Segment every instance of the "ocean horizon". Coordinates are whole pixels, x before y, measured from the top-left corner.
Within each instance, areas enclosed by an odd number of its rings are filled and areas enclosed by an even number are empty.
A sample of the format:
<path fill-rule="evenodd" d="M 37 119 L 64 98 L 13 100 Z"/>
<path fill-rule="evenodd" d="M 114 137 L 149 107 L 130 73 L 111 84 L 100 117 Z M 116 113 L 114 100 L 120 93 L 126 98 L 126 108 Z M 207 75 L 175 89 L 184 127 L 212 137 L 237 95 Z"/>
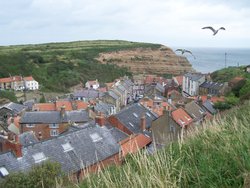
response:
<path fill-rule="evenodd" d="M 209 73 L 231 66 L 238 66 L 249 65 L 250 63 L 250 48 L 199 48 L 189 47 L 191 48 L 186 47 L 185 50 L 190 50 L 195 57 L 195 59 L 191 54 L 187 53 L 184 54 L 192 65 L 192 66 L 196 71 L 204 73 Z M 177 51 L 176 54 L 180 54 Z"/>

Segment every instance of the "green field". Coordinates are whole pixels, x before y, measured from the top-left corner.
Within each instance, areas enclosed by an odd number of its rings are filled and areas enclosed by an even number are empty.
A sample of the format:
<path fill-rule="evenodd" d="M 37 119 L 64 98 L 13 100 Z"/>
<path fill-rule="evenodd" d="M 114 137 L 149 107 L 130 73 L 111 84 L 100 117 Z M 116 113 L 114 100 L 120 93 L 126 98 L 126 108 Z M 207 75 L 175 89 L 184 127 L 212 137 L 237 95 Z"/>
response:
<path fill-rule="evenodd" d="M 98 40 L 94 41 L 82 41 L 59 43 L 53 43 L 30 45 L 0 46 L 0 77 L 7 77 L 10 75 L 21 75 L 25 76 L 32 75 L 41 85 L 43 91 L 68 91 L 68 88 L 77 84 L 86 82 L 87 80 L 96 79 L 100 80 L 103 83 L 113 81 L 114 79 L 124 75 L 130 76 L 131 74 L 126 68 L 122 68 L 109 64 L 104 65 L 98 63 L 95 59 L 99 53 L 139 48 L 159 48 L 160 44 L 143 43 L 115 40 L 111 41 L 105 40 Z"/>

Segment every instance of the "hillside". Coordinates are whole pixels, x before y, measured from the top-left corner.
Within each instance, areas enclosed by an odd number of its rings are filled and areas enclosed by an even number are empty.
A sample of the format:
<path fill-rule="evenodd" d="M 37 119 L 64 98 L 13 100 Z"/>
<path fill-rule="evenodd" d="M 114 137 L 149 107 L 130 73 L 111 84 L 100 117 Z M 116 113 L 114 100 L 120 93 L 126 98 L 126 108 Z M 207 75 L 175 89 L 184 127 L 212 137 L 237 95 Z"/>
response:
<path fill-rule="evenodd" d="M 222 118 L 218 117 L 212 122 L 205 125 L 201 126 L 199 130 L 191 134 L 187 139 L 182 142 L 169 144 L 169 146 L 153 155 L 148 155 L 142 153 L 128 157 L 122 167 L 112 167 L 105 170 L 97 175 L 92 175 L 82 182 L 80 188 L 91 187 L 136 187 L 199 187 L 249 187 L 250 181 L 250 100 L 243 105 L 235 108 L 228 112 L 226 116 Z"/>
<path fill-rule="evenodd" d="M 138 72 L 145 68 L 146 71 L 158 73 L 172 73 L 170 68 L 164 69 L 167 72 L 163 71 L 159 72 L 158 70 L 168 66 L 180 71 L 190 70 L 191 66 L 185 58 L 177 56 L 169 49 L 167 50 L 171 57 L 165 67 L 163 60 L 160 68 L 155 65 L 155 68 L 147 69 L 144 61 L 138 60 L 138 57 L 144 57 L 146 51 L 148 56 L 153 57 L 153 61 L 158 56 L 155 51 L 162 51 L 162 46 L 158 44 L 132 42 L 115 40 L 113 41 L 96 40 L 98 41 L 83 41 L 59 43 L 54 43 L 31 45 L 1 46 L 0 49 L 0 77 L 7 77 L 10 75 L 21 75 L 26 76 L 31 75 L 42 84 L 41 85 L 43 90 L 56 91 L 68 91 L 69 87 L 76 85 L 87 80 L 98 79 L 103 83 L 113 81 L 114 79 L 124 75 L 131 75 L 130 71 L 135 72 L 135 67 L 139 67 Z M 136 57 L 132 60 L 133 68 L 129 71 L 127 66 L 123 65 L 121 66 L 115 63 L 116 56 L 112 57 L 110 61 L 105 64 L 101 64 L 97 59 L 102 54 L 110 53 L 113 54 L 119 53 L 120 58 L 125 59 L 123 51 L 127 51 L 131 52 L 135 51 Z M 181 59 L 181 63 L 176 63 L 177 59 Z M 155 64 L 160 64 L 160 60 Z M 153 62 L 150 63 L 152 67 Z"/>

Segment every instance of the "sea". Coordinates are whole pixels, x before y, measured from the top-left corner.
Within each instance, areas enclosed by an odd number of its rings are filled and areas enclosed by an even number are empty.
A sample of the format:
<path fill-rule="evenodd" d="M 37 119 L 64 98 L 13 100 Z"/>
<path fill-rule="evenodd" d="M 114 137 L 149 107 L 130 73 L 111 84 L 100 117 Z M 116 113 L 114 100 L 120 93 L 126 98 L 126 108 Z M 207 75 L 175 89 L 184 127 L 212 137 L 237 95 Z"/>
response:
<path fill-rule="evenodd" d="M 195 58 L 190 54 L 188 53 L 184 53 L 184 54 L 192 65 L 192 66 L 196 71 L 204 73 L 210 73 L 223 68 L 231 66 L 237 66 L 250 65 L 250 48 L 195 48 L 191 47 L 193 48 L 184 48 L 187 50 L 191 51 Z"/>

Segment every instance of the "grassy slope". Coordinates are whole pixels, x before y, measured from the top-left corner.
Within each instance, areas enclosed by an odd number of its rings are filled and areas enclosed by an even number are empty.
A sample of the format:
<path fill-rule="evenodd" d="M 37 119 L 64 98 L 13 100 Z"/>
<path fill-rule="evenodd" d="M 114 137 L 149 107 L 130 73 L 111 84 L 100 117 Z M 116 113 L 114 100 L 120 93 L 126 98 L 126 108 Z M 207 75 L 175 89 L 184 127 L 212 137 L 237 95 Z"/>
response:
<path fill-rule="evenodd" d="M 161 46 L 158 44 L 142 43 L 123 41 L 104 41 L 98 40 L 96 41 L 82 41 L 62 43 L 53 43 L 33 45 L 21 45 L 4 47 L 0 47 L 0 77 L 7 77 L 10 75 L 23 75 L 25 76 L 32 75 L 40 82 L 44 89 L 54 91 L 66 91 L 69 87 L 90 79 L 98 79 L 102 82 L 108 82 L 112 81 L 116 78 L 125 75 L 130 75 L 127 69 L 118 67 L 113 65 L 103 65 L 98 63 L 94 58 L 98 56 L 99 53 L 113 51 L 137 48 L 137 47 L 150 48 L 157 48 Z"/>
<path fill-rule="evenodd" d="M 96 175 L 92 175 L 81 183 L 80 187 L 241 187 L 246 179 L 246 175 L 248 175 L 247 181 L 249 181 L 250 173 L 250 102 L 248 101 L 245 105 L 233 109 L 222 119 L 218 118 L 211 123 L 204 125 L 202 129 L 193 134 L 182 143 L 174 143 L 152 156 L 148 156 L 142 153 L 137 155 L 131 156 L 127 158 L 124 165 L 120 167 L 112 167 Z"/>

